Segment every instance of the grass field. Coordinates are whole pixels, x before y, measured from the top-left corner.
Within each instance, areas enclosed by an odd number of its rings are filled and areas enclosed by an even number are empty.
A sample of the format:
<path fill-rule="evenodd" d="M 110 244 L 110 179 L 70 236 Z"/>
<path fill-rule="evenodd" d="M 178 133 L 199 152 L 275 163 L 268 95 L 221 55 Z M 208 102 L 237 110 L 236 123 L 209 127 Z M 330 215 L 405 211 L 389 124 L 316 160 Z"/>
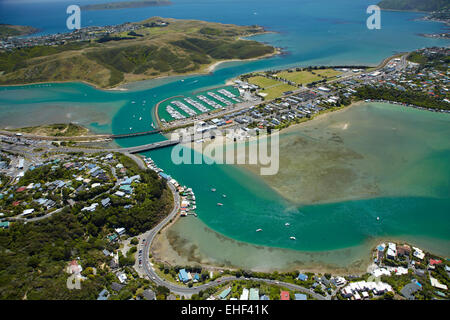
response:
<path fill-rule="evenodd" d="M 291 72 L 286 71 L 276 74 L 280 77 L 298 84 L 307 84 L 316 81 L 322 80 L 322 78 L 317 75 L 312 74 L 311 72 L 305 71 L 297 71 Z"/>
<path fill-rule="evenodd" d="M 264 97 L 265 99 L 266 100 L 270 100 L 283 96 L 283 93 L 287 91 L 292 91 L 297 89 L 297 88 L 287 84 L 281 83 L 279 81 L 279 85 L 276 85 L 260 91 L 260 93 L 264 93 L 268 95 Z"/>
<path fill-rule="evenodd" d="M 318 70 L 314 70 L 313 72 L 320 75 L 324 77 L 330 78 L 335 77 L 342 74 L 342 72 L 334 70 L 335 69 L 320 69 Z"/>
<path fill-rule="evenodd" d="M 256 76 L 248 79 L 248 82 L 252 84 L 258 85 L 260 88 L 264 89 L 273 86 L 282 84 L 280 82 L 263 76 Z"/>
<path fill-rule="evenodd" d="M 256 76 L 248 79 L 249 83 L 257 85 L 264 90 L 259 90 L 259 93 L 266 94 L 266 96 L 264 96 L 265 100 L 271 100 L 282 96 L 284 92 L 288 91 L 292 91 L 297 89 L 296 87 L 283 83 L 283 82 L 261 76 Z"/>
<path fill-rule="evenodd" d="M 305 71 L 298 71 L 290 72 L 286 71 L 278 73 L 277 75 L 282 78 L 299 84 L 307 84 L 318 81 L 323 80 L 326 78 L 332 78 L 338 75 L 342 74 L 342 72 L 336 71 L 333 69 L 317 69 L 319 70 Z"/>

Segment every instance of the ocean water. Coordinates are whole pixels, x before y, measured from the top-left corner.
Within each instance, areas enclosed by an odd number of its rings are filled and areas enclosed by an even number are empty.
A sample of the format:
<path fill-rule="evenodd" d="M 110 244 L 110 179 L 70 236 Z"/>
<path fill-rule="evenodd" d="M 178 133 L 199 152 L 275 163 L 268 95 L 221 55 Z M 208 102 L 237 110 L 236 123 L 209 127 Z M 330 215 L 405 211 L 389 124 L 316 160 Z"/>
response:
<path fill-rule="evenodd" d="M 443 120 L 448 128 L 448 120 L 439 118 L 424 123 L 422 140 L 427 142 L 428 149 L 418 153 L 413 140 L 400 148 L 405 156 L 411 156 L 416 160 L 395 173 L 395 179 L 387 179 L 388 171 L 383 175 L 383 163 L 389 163 L 389 159 L 379 159 L 363 147 L 365 142 L 341 133 L 345 144 L 366 154 L 373 166 L 366 174 L 381 186 L 379 193 L 374 196 L 360 195 L 350 200 L 340 201 L 338 196 L 329 203 L 310 203 L 304 199 L 293 200 L 292 190 L 277 191 L 277 184 L 263 179 L 242 168 L 227 166 L 175 166 L 170 159 L 171 148 L 147 153 L 167 172 L 181 182 L 193 188 L 198 198 L 199 219 L 185 219 L 176 224 L 172 230 L 187 243 L 195 245 L 200 256 L 235 265 L 262 266 L 264 252 L 283 252 L 280 264 L 272 263 L 275 267 L 285 267 L 297 261 L 310 263 L 320 256 L 330 258 L 325 263 L 349 265 L 362 257 L 371 239 L 390 237 L 404 238 L 422 244 L 435 251 L 448 255 L 450 231 L 448 178 L 450 174 L 448 144 L 434 145 L 437 135 L 448 141 L 448 131 L 434 133 L 435 124 Z M 259 24 L 276 33 L 260 35 L 251 38 L 283 48 L 284 55 L 250 62 L 232 62 L 221 64 L 212 74 L 160 79 L 125 85 L 126 91 L 104 91 L 79 83 L 0 87 L 0 126 L 18 126 L 71 121 L 85 125 L 95 132 L 127 133 L 150 130 L 153 122 L 152 109 L 156 103 L 166 98 L 224 85 L 227 80 L 247 72 L 291 66 L 360 64 L 375 65 L 392 54 L 428 46 L 447 46 L 450 41 L 420 37 L 417 33 L 432 33 L 444 30 L 444 26 L 438 23 L 417 21 L 423 14 L 414 13 L 382 12 L 382 30 L 371 31 L 366 28 L 366 8 L 373 2 L 369 0 L 282 0 L 277 2 L 266 0 L 173 0 L 174 6 L 82 12 L 82 26 L 119 24 L 128 21 L 139 21 L 152 16 L 193 19 L 245 25 Z M 65 9 L 71 1 L 24 1 L 0 1 L 0 22 L 5 23 L 30 25 L 41 29 L 41 34 L 65 31 Z M 399 121 L 418 121 L 429 116 L 413 110 L 402 116 L 378 106 L 371 111 Z M 163 139 L 159 134 L 116 141 L 123 146 L 143 144 Z M 382 138 L 360 134 L 359 139 L 364 137 L 377 144 L 365 146 L 385 152 Z M 244 243 L 264 246 L 266 251 L 254 251 L 253 260 L 241 250 L 246 247 Z M 400 153 L 396 153 L 397 137 L 390 131 L 393 141 L 388 152 L 401 162 Z M 212 244 L 226 242 L 221 251 L 215 250 Z M 220 235 L 240 241 L 229 245 Z M 370 109 L 363 120 L 370 124 Z M 217 194 L 210 194 L 212 186 L 218 190 Z M 291 223 L 292 228 L 286 229 L 285 222 Z M 262 228 L 265 232 L 255 233 L 257 228 Z M 350 188 L 345 194 L 355 195 Z M 217 207 L 217 202 L 225 203 L 223 207 Z M 297 238 L 295 242 L 289 239 L 291 235 Z M 227 199 L 221 198 L 222 193 L 227 194 Z M 397 194 L 388 190 L 403 191 Z M 291 251 L 276 251 L 280 248 Z M 359 182 L 364 182 L 364 174 Z"/>

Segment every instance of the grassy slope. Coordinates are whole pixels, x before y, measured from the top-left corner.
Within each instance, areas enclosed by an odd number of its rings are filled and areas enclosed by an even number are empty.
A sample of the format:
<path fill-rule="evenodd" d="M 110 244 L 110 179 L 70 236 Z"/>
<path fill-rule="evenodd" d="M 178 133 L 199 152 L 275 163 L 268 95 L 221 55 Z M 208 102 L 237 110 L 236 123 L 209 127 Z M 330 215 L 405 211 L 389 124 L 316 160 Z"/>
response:
<path fill-rule="evenodd" d="M 0 38 L 6 38 L 12 36 L 20 36 L 32 34 L 38 31 L 34 27 L 25 26 L 1 24 L 0 25 Z"/>
<path fill-rule="evenodd" d="M 443 8 L 444 7 L 449 5 L 449 0 L 425 0 L 427 1 L 421 0 L 382 0 L 378 5 L 383 9 L 399 10 L 418 11 L 435 11 Z"/>
<path fill-rule="evenodd" d="M 239 37 L 261 32 L 260 28 L 228 25 L 198 21 L 185 20 L 163 19 L 171 24 L 167 27 L 145 27 L 144 24 L 159 20 L 162 18 L 152 18 L 140 23 L 143 27 L 135 32 L 143 36 L 129 40 L 111 41 L 100 43 L 70 43 L 64 46 L 48 47 L 37 47 L 26 49 L 16 50 L 11 53 L 0 53 L 0 70 L 5 72 L 0 77 L 0 85 L 55 81 L 85 81 L 104 88 L 116 86 L 121 83 L 141 80 L 164 76 L 197 72 L 203 70 L 209 65 L 220 60 L 257 58 L 274 52 L 274 48 L 254 41 L 240 40 Z M 124 36 L 131 37 L 129 35 L 119 34 L 114 36 Z"/>

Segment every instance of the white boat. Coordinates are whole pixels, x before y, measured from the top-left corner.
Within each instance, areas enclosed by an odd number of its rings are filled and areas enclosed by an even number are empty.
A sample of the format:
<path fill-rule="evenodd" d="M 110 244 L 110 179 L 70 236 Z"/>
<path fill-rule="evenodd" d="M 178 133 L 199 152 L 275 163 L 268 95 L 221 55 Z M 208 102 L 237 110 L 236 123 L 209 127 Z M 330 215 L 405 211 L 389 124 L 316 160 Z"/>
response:
<path fill-rule="evenodd" d="M 142 117 L 140 117 L 139 120 L 142 120 Z"/>
<path fill-rule="evenodd" d="M 381 218 L 377 217 L 377 221 L 381 220 L 379 219 Z"/>
<path fill-rule="evenodd" d="M 224 199 L 225 198 L 228 197 L 224 194 L 222 195 Z"/>
<path fill-rule="evenodd" d="M 223 204 L 221 203 L 217 203 L 218 206 L 223 206 Z"/>
<path fill-rule="evenodd" d="M 132 128 L 132 127 L 130 127 L 129 129 L 131 132 Z"/>
<path fill-rule="evenodd" d="M 291 240 L 295 240 L 297 239 L 293 236 L 291 236 L 290 238 Z"/>
<path fill-rule="evenodd" d="M 212 192 L 216 192 L 216 189 L 214 188 L 211 189 Z"/>
<path fill-rule="evenodd" d="M 137 102 L 133 101 L 130 103 L 134 104 Z"/>
<path fill-rule="evenodd" d="M 257 229 L 256 232 L 260 232 L 264 230 L 261 229 Z"/>
<path fill-rule="evenodd" d="M 290 226 L 290 223 L 285 223 L 285 226 Z"/>

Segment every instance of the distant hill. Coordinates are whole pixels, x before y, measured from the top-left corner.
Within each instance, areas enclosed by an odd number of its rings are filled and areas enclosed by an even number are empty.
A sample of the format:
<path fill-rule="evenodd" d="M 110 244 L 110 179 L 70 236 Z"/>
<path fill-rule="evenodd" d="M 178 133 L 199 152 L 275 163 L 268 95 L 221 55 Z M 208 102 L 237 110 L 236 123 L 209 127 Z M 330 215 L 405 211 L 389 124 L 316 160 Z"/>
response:
<path fill-rule="evenodd" d="M 32 27 L 26 26 L 12 25 L 4 24 L 0 24 L 0 38 L 6 38 L 12 36 L 20 36 L 32 34 L 37 32 L 38 30 Z"/>
<path fill-rule="evenodd" d="M 101 4 L 87 5 L 81 7 L 82 10 L 107 10 L 114 9 L 135 8 L 139 8 L 153 6 L 164 6 L 173 4 L 168 0 L 139 0 L 135 1 L 131 1 L 111 2 Z"/>
<path fill-rule="evenodd" d="M 383 0 L 377 5 L 382 9 L 396 10 L 409 11 L 419 11 L 430 12 L 440 10 L 450 5 L 450 0 Z"/>

